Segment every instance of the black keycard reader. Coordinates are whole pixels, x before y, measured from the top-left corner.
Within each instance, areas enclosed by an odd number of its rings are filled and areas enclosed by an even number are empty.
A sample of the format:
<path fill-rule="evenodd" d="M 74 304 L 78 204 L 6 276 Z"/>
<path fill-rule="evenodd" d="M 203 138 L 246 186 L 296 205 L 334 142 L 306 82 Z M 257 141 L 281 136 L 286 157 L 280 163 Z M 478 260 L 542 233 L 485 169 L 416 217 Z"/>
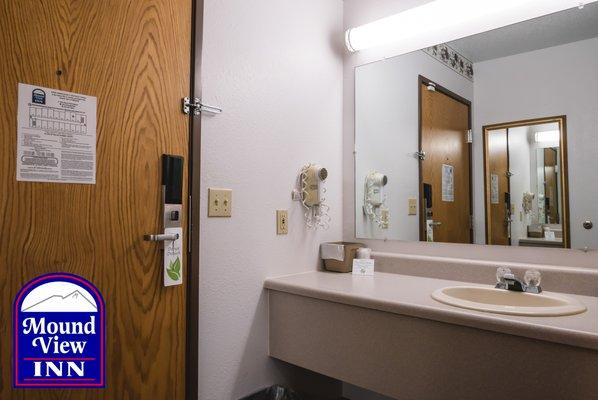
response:
<path fill-rule="evenodd" d="M 164 204 L 182 204 L 183 166 L 184 162 L 183 157 L 164 154 L 162 156 L 162 183 L 164 190 Z"/>

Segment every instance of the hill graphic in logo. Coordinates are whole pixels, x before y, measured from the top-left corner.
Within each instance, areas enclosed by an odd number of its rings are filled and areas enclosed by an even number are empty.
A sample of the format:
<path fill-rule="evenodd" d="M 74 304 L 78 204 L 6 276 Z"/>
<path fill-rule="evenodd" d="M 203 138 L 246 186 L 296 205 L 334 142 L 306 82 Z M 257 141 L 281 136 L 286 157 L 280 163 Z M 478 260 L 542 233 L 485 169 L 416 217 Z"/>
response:
<path fill-rule="evenodd" d="M 101 294 L 93 284 L 79 276 L 63 273 L 55 273 L 39 277 L 26 284 L 16 296 L 13 313 L 14 347 L 14 387 L 105 387 L 105 307 Z"/>
<path fill-rule="evenodd" d="M 97 306 L 93 300 L 93 298 L 88 292 L 86 296 L 78 289 L 64 296 L 60 295 L 61 294 L 52 295 L 26 308 L 21 309 L 22 312 L 97 312 Z M 31 294 L 25 298 L 24 302 L 30 299 Z"/>

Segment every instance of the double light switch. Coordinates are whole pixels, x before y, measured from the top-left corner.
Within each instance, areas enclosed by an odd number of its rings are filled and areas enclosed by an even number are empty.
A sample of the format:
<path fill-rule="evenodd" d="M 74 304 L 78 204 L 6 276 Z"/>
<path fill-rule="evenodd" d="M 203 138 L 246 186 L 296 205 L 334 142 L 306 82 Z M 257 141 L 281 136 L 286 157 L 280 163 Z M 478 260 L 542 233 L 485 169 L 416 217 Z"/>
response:
<path fill-rule="evenodd" d="M 228 189 L 222 189 L 208 188 L 208 217 L 231 217 L 232 213 L 232 190 Z"/>

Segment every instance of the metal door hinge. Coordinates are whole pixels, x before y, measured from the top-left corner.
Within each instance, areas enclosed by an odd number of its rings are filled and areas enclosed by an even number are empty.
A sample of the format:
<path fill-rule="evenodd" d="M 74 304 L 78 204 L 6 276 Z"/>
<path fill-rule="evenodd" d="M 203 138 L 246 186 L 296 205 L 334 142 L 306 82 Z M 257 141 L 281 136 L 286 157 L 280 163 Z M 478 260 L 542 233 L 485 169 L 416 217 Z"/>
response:
<path fill-rule="evenodd" d="M 469 219 L 470 229 L 474 230 L 474 221 L 475 223 L 474 216 L 472 215 L 470 215 Z"/>
<path fill-rule="evenodd" d="M 203 112 L 214 114 L 220 114 L 223 110 L 220 108 L 204 104 L 202 104 L 199 98 L 193 98 L 193 102 L 189 97 L 184 97 L 182 100 L 182 109 L 183 113 L 188 115 L 192 112 L 194 116 L 199 116 Z"/>
<path fill-rule="evenodd" d="M 469 143 L 473 143 L 473 133 L 471 129 L 466 132 L 466 143 L 471 144 Z"/>
<path fill-rule="evenodd" d="M 426 152 L 424 151 L 419 151 L 414 153 L 414 156 L 420 160 L 425 160 L 426 156 Z"/>

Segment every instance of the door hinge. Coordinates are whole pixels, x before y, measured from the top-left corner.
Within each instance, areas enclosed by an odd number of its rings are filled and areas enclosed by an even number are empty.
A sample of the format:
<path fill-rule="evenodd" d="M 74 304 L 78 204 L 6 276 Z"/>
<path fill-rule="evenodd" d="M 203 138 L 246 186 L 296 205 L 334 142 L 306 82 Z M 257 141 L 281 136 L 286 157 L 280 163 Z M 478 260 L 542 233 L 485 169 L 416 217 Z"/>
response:
<path fill-rule="evenodd" d="M 470 229 L 473 230 L 474 228 L 474 216 L 472 215 L 469 216 L 469 221 Z"/>
<path fill-rule="evenodd" d="M 419 151 L 414 153 L 414 156 L 420 160 L 425 160 L 426 156 L 426 152 L 424 151 Z"/>
<path fill-rule="evenodd" d="M 188 115 L 192 112 L 194 116 L 199 116 L 202 112 L 206 112 L 212 114 L 220 114 L 223 110 L 220 108 L 208 105 L 201 103 L 200 98 L 193 98 L 193 100 L 187 96 L 182 99 L 182 109 L 183 113 Z"/>
<path fill-rule="evenodd" d="M 473 133 L 471 129 L 466 132 L 466 143 L 471 144 L 469 143 L 473 143 Z"/>

